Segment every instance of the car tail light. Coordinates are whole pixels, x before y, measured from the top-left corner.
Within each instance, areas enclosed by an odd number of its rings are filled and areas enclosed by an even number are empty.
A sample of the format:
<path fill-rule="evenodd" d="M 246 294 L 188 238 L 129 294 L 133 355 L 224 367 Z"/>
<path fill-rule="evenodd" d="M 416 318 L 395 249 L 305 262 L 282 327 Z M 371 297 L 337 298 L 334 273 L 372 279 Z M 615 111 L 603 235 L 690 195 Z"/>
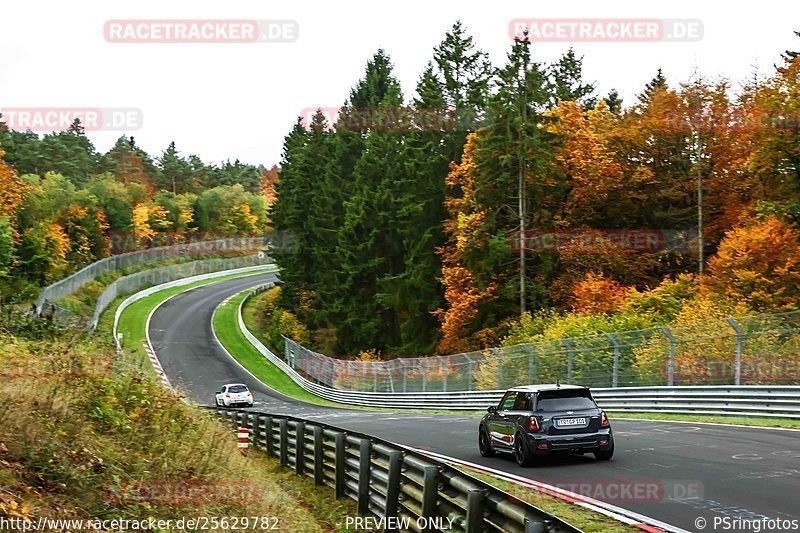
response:
<path fill-rule="evenodd" d="M 250 391 L 247 391 L 246 394 L 247 396 L 251 396 L 251 395 Z"/>
<path fill-rule="evenodd" d="M 229 393 L 226 393 L 225 397 L 228 398 L 230 398 L 231 397 Z"/>
<path fill-rule="evenodd" d="M 601 426 L 606 427 L 608 427 L 610 424 L 607 416 L 605 412 L 601 412 Z"/>
<path fill-rule="evenodd" d="M 529 429 L 532 431 L 539 431 L 540 429 L 539 423 L 537 418 L 536 417 L 532 417 L 530 418 Z"/>

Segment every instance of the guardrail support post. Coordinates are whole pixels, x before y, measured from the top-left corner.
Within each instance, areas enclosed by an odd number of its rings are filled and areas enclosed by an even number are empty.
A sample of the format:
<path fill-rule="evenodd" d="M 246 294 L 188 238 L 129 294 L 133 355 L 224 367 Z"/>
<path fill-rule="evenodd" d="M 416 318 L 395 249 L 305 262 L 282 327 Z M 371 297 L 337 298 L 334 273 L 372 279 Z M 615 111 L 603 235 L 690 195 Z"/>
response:
<path fill-rule="evenodd" d="M 434 466 L 424 467 L 422 489 L 423 489 L 421 511 L 422 517 L 431 518 L 435 516 L 436 512 L 436 507 L 438 495 L 438 467 Z M 434 531 L 430 528 L 423 531 Z"/>
<path fill-rule="evenodd" d="M 619 348 L 619 343 L 611 333 L 606 333 L 605 335 L 612 343 L 614 352 L 613 353 L 612 387 L 618 387 L 619 361 L 619 357 L 620 353 Z"/>
<path fill-rule="evenodd" d="M 369 503 L 371 467 L 372 443 L 367 439 L 362 439 L 360 443 L 359 473 L 358 478 L 358 495 L 357 506 L 359 514 L 366 515 L 369 513 Z"/>
<path fill-rule="evenodd" d="M 669 328 L 666 325 L 661 327 L 662 332 L 666 335 L 669 341 L 669 353 L 667 369 L 668 379 L 668 386 L 674 386 L 675 362 L 675 339 Z"/>
<path fill-rule="evenodd" d="M 564 345 L 567 350 L 567 384 L 572 384 L 573 376 L 573 369 L 574 349 L 571 343 L 566 339 L 561 339 L 562 344 Z"/>
<path fill-rule="evenodd" d="M 273 421 L 272 417 L 265 417 L 264 422 L 265 423 L 264 434 L 266 441 L 266 451 L 268 456 L 274 456 L 273 428 L 272 427 Z"/>
<path fill-rule="evenodd" d="M 279 422 L 280 435 L 279 452 L 280 465 L 284 467 L 288 465 L 288 421 L 285 419 L 280 419 Z"/>
<path fill-rule="evenodd" d="M 525 533 L 545 533 L 547 530 L 545 523 L 540 520 L 533 519 L 529 517 L 526 517 L 525 522 Z"/>
<path fill-rule="evenodd" d="M 727 318 L 725 319 L 734 330 L 737 336 L 736 341 L 735 375 L 735 385 L 740 385 L 741 381 L 741 361 L 742 355 L 743 335 L 743 331 L 733 318 Z"/>
<path fill-rule="evenodd" d="M 296 474 L 300 475 L 304 474 L 305 454 L 305 424 L 302 422 L 296 422 L 295 425 L 296 440 L 295 461 L 295 470 Z"/>
<path fill-rule="evenodd" d="M 485 495 L 483 490 L 475 489 L 468 492 L 467 497 L 466 520 L 466 533 L 481 533 L 484 529 L 483 524 L 485 508 Z"/>
<path fill-rule="evenodd" d="M 313 426 L 314 451 L 313 454 L 314 458 L 313 463 L 314 481 L 315 485 L 324 485 L 324 432 L 321 426 Z"/>
<path fill-rule="evenodd" d="M 346 484 L 345 486 L 346 477 L 345 473 L 346 469 L 346 434 L 342 433 L 337 433 L 334 440 L 335 448 L 335 490 L 336 498 L 339 499 L 346 497 Z"/>
<path fill-rule="evenodd" d="M 401 487 L 403 452 L 399 451 L 389 452 L 388 474 L 386 498 L 386 506 L 385 513 L 387 517 L 398 516 L 399 504 L 399 498 Z"/>

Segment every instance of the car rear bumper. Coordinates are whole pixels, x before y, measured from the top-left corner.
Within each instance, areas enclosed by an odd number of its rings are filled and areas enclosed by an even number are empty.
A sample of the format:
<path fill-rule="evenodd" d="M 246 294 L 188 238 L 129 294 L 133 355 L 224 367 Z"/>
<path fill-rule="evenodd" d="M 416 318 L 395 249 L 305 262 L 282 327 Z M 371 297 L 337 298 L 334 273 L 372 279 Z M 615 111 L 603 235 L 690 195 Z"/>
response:
<path fill-rule="evenodd" d="M 526 437 L 529 449 L 536 455 L 545 455 L 555 451 L 578 452 L 592 452 L 607 451 L 613 447 L 613 435 L 610 429 L 603 429 L 597 432 L 565 435 L 548 435 L 537 433 L 527 433 Z"/>

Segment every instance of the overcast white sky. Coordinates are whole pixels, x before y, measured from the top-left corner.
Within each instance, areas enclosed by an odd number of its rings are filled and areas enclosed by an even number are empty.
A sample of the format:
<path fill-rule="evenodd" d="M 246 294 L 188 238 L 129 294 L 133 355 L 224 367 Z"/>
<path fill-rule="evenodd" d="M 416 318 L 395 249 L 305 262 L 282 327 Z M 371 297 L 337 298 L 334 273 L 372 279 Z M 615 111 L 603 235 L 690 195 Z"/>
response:
<path fill-rule="evenodd" d="M 629 102 L 661 66 L 672 83 L 686 80 L 694 70 L 740 82 L 757 70 L 766 75 L 786 48 L 800 49 L 800 41 L 792 32 L 800 29 L 800 1 L 791 0 L 739 3 L 707 0 L 534 2 L 528 1 L 409 0 L 398 2 L 336 1 L 162 0 L 62 2 L 63 1 L 4 2 L 0 16 L 0 107 L 134 107 L 143 110 L 144 127 L 131 133 L 148 152 L 157 156 L 172 139 L 183 154 L 196 153 L 209 162 L 233 159 L 270 165 L 279 161 L 283 137 L 303 108 L 339 106 L 362 73 L 366 61 L 379 46 L 389 51 L 407 99 L 433 50 L 456 19 L 460 18 L 497 65 L 501 63 L 511 43 L 507 25 L 513 18 L 695 18 L 704 21 L 704 39 L 694 43 L 575 43 L 576 50 L 585 57 L 585 74 L 603 94 L 613 87 Z M 108 19 L 155 19 L 293 19 L 299 23 L 300 39 L 292 43 L 217 44 L 111 44 L 104 41 L 103 26 Z M 568 49 L 566 43 L 536 44 L 537 60 L 550 61 Z M 93 132 L 89 135 L 100 151 L 106 151 L 121 132 Z"/>

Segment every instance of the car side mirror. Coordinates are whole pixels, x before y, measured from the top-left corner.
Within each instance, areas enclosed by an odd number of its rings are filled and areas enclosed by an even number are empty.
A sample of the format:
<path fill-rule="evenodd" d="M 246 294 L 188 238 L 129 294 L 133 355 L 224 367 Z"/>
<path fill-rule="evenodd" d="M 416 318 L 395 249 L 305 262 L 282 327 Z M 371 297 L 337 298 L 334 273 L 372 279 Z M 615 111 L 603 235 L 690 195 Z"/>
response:
<path fill-rule="evenodd" d="M 487 408 L 487 412 L 492 414 L 497 412 L 497 407 L 495 406 L 490 406 Z"/>

